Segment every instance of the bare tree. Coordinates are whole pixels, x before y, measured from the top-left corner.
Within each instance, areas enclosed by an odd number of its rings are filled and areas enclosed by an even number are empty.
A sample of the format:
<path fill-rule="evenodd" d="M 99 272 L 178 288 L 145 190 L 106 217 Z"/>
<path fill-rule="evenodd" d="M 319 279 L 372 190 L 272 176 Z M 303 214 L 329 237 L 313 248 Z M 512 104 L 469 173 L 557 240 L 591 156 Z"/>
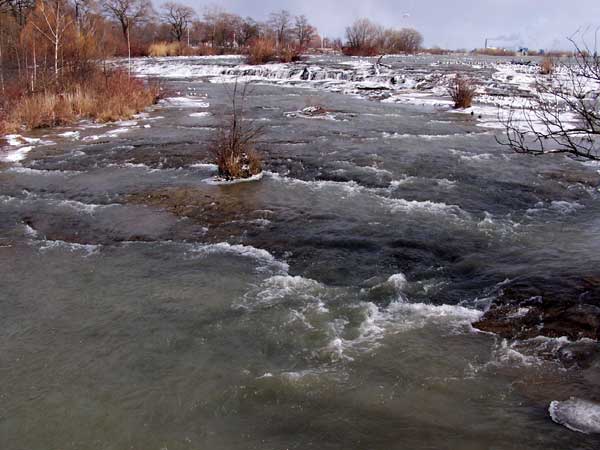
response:
<path fill-rule="evenodd" d="M 371 47 L 375 46 L 377 40 L 380 36 L 382 32 L 382 28 L 368 19 L 364 18 L 356 21 L 350 26 L 346 28 L 346 38 L 348 47 L 356 49 Z"/>
<path fill-rule="evenodd" d="M 78 33 L 82 28 L 86 19 L 93 13 L 97 13 L 97 3 L 93 0 L 71 0 L 71 3 L 74 10 L 75 22 L 77 27 Z"/>
<path fill-rule="evenodd" d="M 4 38 L 3 34 L 0 29 L 0 90 L 4 96 L 5 92 L 5 88 L 4 71 L 4 59 L 3 54 Z M 0 19 L 1 21 L 1 16 Z"/>
<path fill-rule="evenodd" d="M 65 35 L 67 30 L 73 23 L 73 21 L 69 14 L 68 6 L 64 0 L 38 0 L 37 4 L 30 18 L 30 22 L 33 28 L 44 38 L 50 43 L 53 49 L 54 57 L 54 71 L 55 81 L 58 81 L 59 73 L 59 50 L 63 44 Z"/>
<path fill-rule="evenodd" d="M 123 35 L 128 47 L 128 59 L 129 69 L 131 69 L 131 42 L 130 35 L 132 26 L 148 18 L 153 12 L 152 4 L 150 0 L 103 0 L 102 6 L 106 13 L 115 18 L 119 23 L 121 27 Z"/>
<path fill-rule="evenodd" d="M 7 11 L 12 15 L 20 26 L 24 26 L 27 19 L 28 14 L 35 6 L 35 0 L 0 0 L 0 12 Z"/>
<path fill-rule="evenodd" d="M 290 12 L 286 10 L 282 10 L 277 12 L 271 13 L 269 19 L 268 24 L 272 29 L 275 35 L 276 43 L 278 47 L 283 47 L 287 44 L 291 30 L 291 24 L 292 24 Z"/>
<path fill-rule="evenodd" d="M 297 40 L 300 47 L 306 47 L 313 39 L 316 35 L 316 28 L 311 25 L 305 15 L 295 16 L 295 21 L 294 25 L 293 32 Z"/>
<path fill-rule="evenodd" d="M 203 41 L 208 42 L 214 47 L 229 47 L 234 46 L 237 42 L 240 31 L 243 21 L 240 16 L 228 13 L 217 7 L 212 7 L 205 10 L 200 28 L 203 36 Z"/>
<path fill-rule="evenodd" d="M 171 33 L 178 42 L 181 42 L 195 15 L 195 11 L 190 7 L 174 2 L 168 2 L 161 5 L 162 12 L 161 17 L 164 22 L 168 24 L 171 30 Z"/>
<path fill-rule="evenodd" d="M 397 30 L 386 30 L 384 34 L 384 42 L 383 47 L 387 53 L 416 53 L 421 48 L 423 41 L 423 36 L 416 30 L 408 28 Z"/>
<path fill-rule="evenodd" d="M 600 59 L 595 49 L 590 49 L 585 42 L 581 46 L 573 38 L 569 39 L 575 48 L 575 56 L 570 60 L 560 64 L 548 77 L 539 77 L 536 82 L 533 98 L 526 104 L 520 107 L 511 107 L 506 117 L 501 117 L 505 130 L 505 140 L 497 139 L 500 144 L 511 147 L 515 152 L 536 155 L 555 153 L 566 154 L 574 159 L 600 161 L 599 143 L 600 139 Z"/>
<path fill-rule="evenodd" d="M 238 45 L 244 47 L 248 45 L 254 39 L 258 38 L 260 35 L 260 27 L 258 23 L 251 18 L 247 17 L 247 18 L 242 20 L 240 24 L 240 28 L 237 33 L 236 38 Z"/>

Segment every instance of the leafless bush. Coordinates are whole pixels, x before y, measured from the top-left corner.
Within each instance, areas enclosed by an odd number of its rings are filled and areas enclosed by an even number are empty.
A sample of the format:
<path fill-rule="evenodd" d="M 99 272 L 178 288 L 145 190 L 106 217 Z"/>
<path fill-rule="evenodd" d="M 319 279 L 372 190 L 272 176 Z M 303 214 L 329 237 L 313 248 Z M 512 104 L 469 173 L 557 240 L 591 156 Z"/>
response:
<path fill-rule="evenodd" d="M 297 46 L 290 46 L 285 48 L 280 49 L 278 56 L 278 60 L 283 63 L 297 62 L 302 60 L 302 49 Z"/>
<path fill-rule="evenodd" d="M 464 108 L 468 108 L 472 106 L 472 102 L 476 94 L 476 89 L 472 81 L 467 78 L 463 78 L 459 73 L 451 82 L 448 89 L 451 97 L 454 102 L 454 109 Z"/>
<path fill-rule="evenodd" d="M 251 122 L 244 120 L 244 105 L 246 100 L 248 85 L 244 83 L 244 87 L 240 90 L 236 79 L 231 96 L 232 111 L 228 116 L 224 116 L 222 123 L 211 146 L 210 151 L 218 168 L 219 177 L 230 180 L 249 178 L 262 172 L 261 159 L 255 147 L 258 139 L 263 135 L 263 128 L 255 125 Z"/>

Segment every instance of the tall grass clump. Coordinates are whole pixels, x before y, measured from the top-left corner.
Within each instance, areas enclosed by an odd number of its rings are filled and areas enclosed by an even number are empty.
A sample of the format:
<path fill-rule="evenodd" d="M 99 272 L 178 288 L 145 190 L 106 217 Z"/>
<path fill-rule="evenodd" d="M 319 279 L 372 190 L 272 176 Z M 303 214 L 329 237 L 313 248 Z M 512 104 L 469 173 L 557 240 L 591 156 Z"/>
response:
<path fill-rule="evenodd" d="M 11 106 L 4 114 L 4 127 L 0 122 L 0 128 L 6 128 L 5 132 L 15 131 L 19 128 L 34 129 L 65 125 L 70 124 L 80 119 L 90 119 L 102 122 L 126 119 L 156 102 L 160 94 L 158 86 L 146 86 L 141 80 L 130 77 L 125 71 L 119 70 L 102 71 L 98 69 L 89 73 L 87 80 L 68 81 L 59 89 L 31 93 L 23 96 L 13 101 Z"/>
<path fill-rule="evenodd" d="M 275 43 L 272 39 L 264 38 L 257 38 L 249 46 L 246 60 L 248 64 L 255 65 L 265 64 L 277 60 L 278 52 Z"/>
<path fill-rule="evenodd" d="M 181 56 L 187 53 L 185 46 L 178 42 L 157 42 L 151 44 L 148 49 L 149 56 L 154 57 Z"/>
<path fill-rule="evenodd" d="M 230 116 L 224 116 L 223 121 L 212 143 L 210 151 L 218 168 L 219 177 L 228 181 L 248 178 L 262 173 L 262 161 L 256 149 L 257 141 L 263 133 L 263 129 L 249 122 L 244 120 L 244 106 L 247 90 L 246 84 L 240 92 L 237 80 L 234 85 L 231 101 L 233 106 Z"/>
<path fill-rule="evenodd" d="M 454 102 L 454 109 L 468 108 L 471 107 L 474 98 L 476 94 L 476 87 L 470 79 L 464 78 L 459 74 L 451 81 L 448 89 L 451 97 Z"/>

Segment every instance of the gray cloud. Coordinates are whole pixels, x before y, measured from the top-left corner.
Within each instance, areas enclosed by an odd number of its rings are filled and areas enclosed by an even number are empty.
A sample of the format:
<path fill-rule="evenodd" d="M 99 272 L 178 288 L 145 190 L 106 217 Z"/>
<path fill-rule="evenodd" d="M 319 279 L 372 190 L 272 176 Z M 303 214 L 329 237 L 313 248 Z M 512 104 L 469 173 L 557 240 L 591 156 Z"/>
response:
<path fill-rule="evenodd" d="M 523 45 L 533 48 L 570 47 L 565 38 L 584 26 L 594 27 L 600 25 L 600 1 L 596 0 L 433 0 L 301 0 L 222 0 L 217 4 L 222 8 L 245 16 L 249 15 L 257 19 L 264 19 L 274 10 L 287 9 L 296 14 L 306 14 L 324 36 L 331 37 L 343 37 L 345 26 L 357 18 L 365 16 L 383 25 L 397 27 L 408 26 L 415 27 L 424 34 L 426 46 L 437 45 L 450 48 L 471 48 L 483 46 L 486 37 L 513 37 L 503 41 L 514 41 L 514 45 Z M 208 4 L 197 0 L 183 0 L 200 11 Z"/>

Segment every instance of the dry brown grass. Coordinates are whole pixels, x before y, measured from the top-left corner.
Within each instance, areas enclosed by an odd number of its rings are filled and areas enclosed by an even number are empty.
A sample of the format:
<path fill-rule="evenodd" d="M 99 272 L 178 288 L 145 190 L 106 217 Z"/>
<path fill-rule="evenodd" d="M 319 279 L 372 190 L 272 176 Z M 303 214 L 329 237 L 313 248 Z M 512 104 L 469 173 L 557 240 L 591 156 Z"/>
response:
<path fill-rule="evenodd" d="M 218 49 L 203 45 L 196 47 L 187 46 L 186 44 L 177 42 L 162 42 L 152 43 L 148 48 L 147 52 L 149 56 L 154 57 L 192 56 L 206 56 L 218 54 Z"/>
<path fill-rule="evenodd" d="M 191 48 L 189 48 L 193 55 L 200 56 L 213 56 L 219 54 L 219 50 L 215 48 L 207 45 L 202 45 L 197 47 Z"/>
<path fill-rule="evenodd" d="M 126 119 L 156 102 L 159 95 L 159 87 L 151 86 L 145 86 L 143 82 L 137 79 L 131 78 L 123 71 L 113 71 L 105 73 L 98 71 L 92 75 L 88 81 L 71 84 L 58 92 L 40 92 L 24 96 L 15 101 L 4 115 L 4 121 L 0 116 L 0 129 L 4 127 L 4 132 L 15 131 L 20 128 L 32 129 L 66 125 L 83 118 L 92 119 L 104 122 Z"/>
<path fill-rule="evenodd" d="M 542 61 L 540 65 L 540 74 L 545 75 L 550 75 L 554 73 L 555 69 L 555 62 L 554 58 L 547 56 L 542 60 Z"/>
<path fill-rule="evenodd" d="M 158 43 L 153 43 L 149 46 L 148 51 L 149 56 L 154 57 L 179 56 L 181 53 L 182 47 L 179 43 L 175 42 L 156 42 Z"/>
<path fill-rule="evenodd" d="M 272 39 L 259 38 L 252 42 L 248 49 L 247 62 L 248 64 L 255 65 L 265 64 L 269 62 L 277 60 L 277 51 L 275 43 Z"/>
<path fill-rule="evenodd" d="M 471 80 L 467 78 L 463 78 L 461 75 L 457 75 L 451 82 L 449 88 L 449 93 L 454 103 L 454 107 L 455 109 L 471 107 L 474 98 L 476 94 L 476 90 L 475 86 Z"/>

